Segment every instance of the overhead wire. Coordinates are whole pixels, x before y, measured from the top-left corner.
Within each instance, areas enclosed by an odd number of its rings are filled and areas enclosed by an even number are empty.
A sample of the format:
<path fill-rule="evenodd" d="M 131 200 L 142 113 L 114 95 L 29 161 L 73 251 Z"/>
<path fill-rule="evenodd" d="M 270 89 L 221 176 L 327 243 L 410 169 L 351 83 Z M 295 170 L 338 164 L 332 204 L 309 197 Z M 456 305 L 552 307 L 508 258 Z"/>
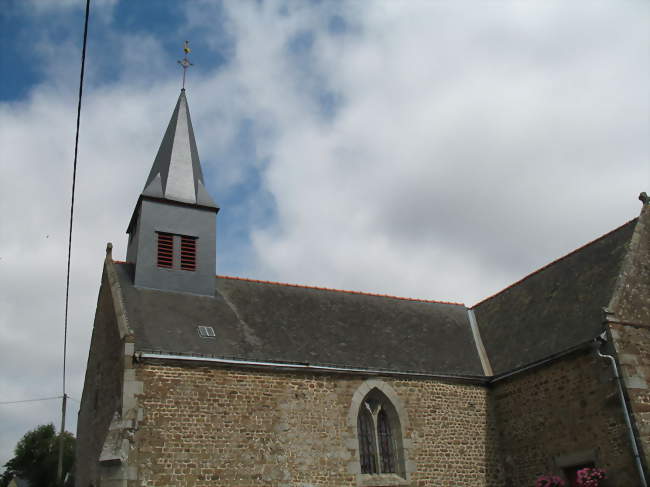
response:
<path fill-rule="evenodd" d="M 90 8 L 90 0 L 86 0 L 80 74 L 78 98 L 74 154 L 70 208 L 66 281 L 64 326 L 63 355 L 62 386 L 62 395 L 61 432 L 59 436 L 59 447 L 57 477 L 57 485 L 63 486 L 63 434 L 65 429 L 66 401 L 67 397 L 66 390 L 67 345 L 70 283 L 71 250 L 74 214 L 77 163 L 78 159 L 78 148 L 80 128 L 80 120 L 84 78 L 89 16 Z"/>
<path fill-rule="evenodd" d="M 90 0 L 86 0 L 83 40 L 78 98 L 75 140 L 71 196 L 69 226 L 66 283 L 64 326 L 63 359 L 62 390 L 64 398 L 66 394 L 66 370 L 67 348 L 68 313 L 69 307 L 70 272 L 71 260 L 71 248 L 73 227 L 77 164 L 78 158 L 78 147 L 80 128 L 80 119 L 83 90 L 83 86 L 87 40 L 89 14 Z"/>
<path fill-rule="evenodd" d="M 0 401 L 0 405 L 8 405 L 21 403 L 34 402 L 45 401 L 57 399 L 61 399 L 63 397 L 61 396 L 54 396 L 52 397 L 39 398 L 29 399 L 20 400 L 8 401 Z"/>

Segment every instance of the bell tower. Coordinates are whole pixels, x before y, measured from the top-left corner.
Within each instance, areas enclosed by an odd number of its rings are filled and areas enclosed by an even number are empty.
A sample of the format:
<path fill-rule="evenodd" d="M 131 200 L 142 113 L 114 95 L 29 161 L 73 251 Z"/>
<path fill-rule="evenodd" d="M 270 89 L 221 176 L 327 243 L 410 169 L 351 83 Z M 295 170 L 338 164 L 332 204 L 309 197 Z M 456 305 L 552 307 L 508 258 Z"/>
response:
<path fill-rule="evenodd" d="M 202 172 L 185 92 L 183 87 L 143 190 L 139 197 L 127 230 L 129 237 L 126 261 L 135 265 L 134 285 L 140 287 L 213 296 L 215 291 L 216 253 L 216 216 L 219 208 L 205 189 Z"/>

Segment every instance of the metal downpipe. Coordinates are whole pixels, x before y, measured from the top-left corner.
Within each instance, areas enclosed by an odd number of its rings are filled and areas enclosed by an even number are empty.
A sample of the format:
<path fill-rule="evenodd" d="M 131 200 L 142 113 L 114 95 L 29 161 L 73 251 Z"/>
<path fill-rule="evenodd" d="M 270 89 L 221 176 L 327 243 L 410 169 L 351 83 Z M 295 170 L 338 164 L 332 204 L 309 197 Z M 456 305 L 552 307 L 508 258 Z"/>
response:
<path fill-rule="evenodd" d="M 628 431 L 628 435 L 632 448 L 641 483 L 641 487 L 647 487 L 647 482 L 645 477 L 645 473 L 643 469 L 634 431 L 632 427 L 630 415 L 624 395 L 622 382 L 615 359 L 613 356 L 601 353 L 600 348 L 603 342 L 601 341 L 596 349 L 596 353 L 602 358 L 607 359 L 611 362 L 617 384 L 617 386 L 619 397 L 624 414 L 626 424 Z"/>

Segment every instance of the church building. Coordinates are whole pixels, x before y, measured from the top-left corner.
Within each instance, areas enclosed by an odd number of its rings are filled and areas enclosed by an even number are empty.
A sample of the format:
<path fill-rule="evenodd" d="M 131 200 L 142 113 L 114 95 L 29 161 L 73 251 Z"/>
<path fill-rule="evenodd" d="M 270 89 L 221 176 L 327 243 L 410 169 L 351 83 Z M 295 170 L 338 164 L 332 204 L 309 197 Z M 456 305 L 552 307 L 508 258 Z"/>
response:
<path fill-rule="evenodd" d="M 76 480 L 78 487 L 178 486 L 183 487 L 408 487 L 533 486 L 540 475 L 556 475 L 577 486 L 576 471 L 585 467 L 605 469 L 610 487 L 645 486 L 650 447 L 650 199 L 642 192 L 640 215 L 473 306 L 216 275 L 216 220 L 219 210 L 204 181 L 185 91 L 182 90 L 128 227 L 126 262 L 114 261 L 110 242 L 107 246 L 78 421 Z"/>

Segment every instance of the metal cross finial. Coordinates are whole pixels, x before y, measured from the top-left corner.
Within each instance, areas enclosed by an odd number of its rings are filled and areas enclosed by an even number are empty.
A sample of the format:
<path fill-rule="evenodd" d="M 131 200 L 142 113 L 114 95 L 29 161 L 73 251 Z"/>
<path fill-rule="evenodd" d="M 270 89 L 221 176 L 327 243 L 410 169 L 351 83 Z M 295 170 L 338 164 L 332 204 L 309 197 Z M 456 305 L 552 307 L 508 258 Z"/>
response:
<path fill-rule="evenodd" d="M 182 60 L 177 61 L 183 69 L 182 89 L 185 90 L 186 69 L 193 65 L 186 56 L 191 52 L 189 45 L 189 40 L 185 40 L 183 49 L 185 55 Z"/>

